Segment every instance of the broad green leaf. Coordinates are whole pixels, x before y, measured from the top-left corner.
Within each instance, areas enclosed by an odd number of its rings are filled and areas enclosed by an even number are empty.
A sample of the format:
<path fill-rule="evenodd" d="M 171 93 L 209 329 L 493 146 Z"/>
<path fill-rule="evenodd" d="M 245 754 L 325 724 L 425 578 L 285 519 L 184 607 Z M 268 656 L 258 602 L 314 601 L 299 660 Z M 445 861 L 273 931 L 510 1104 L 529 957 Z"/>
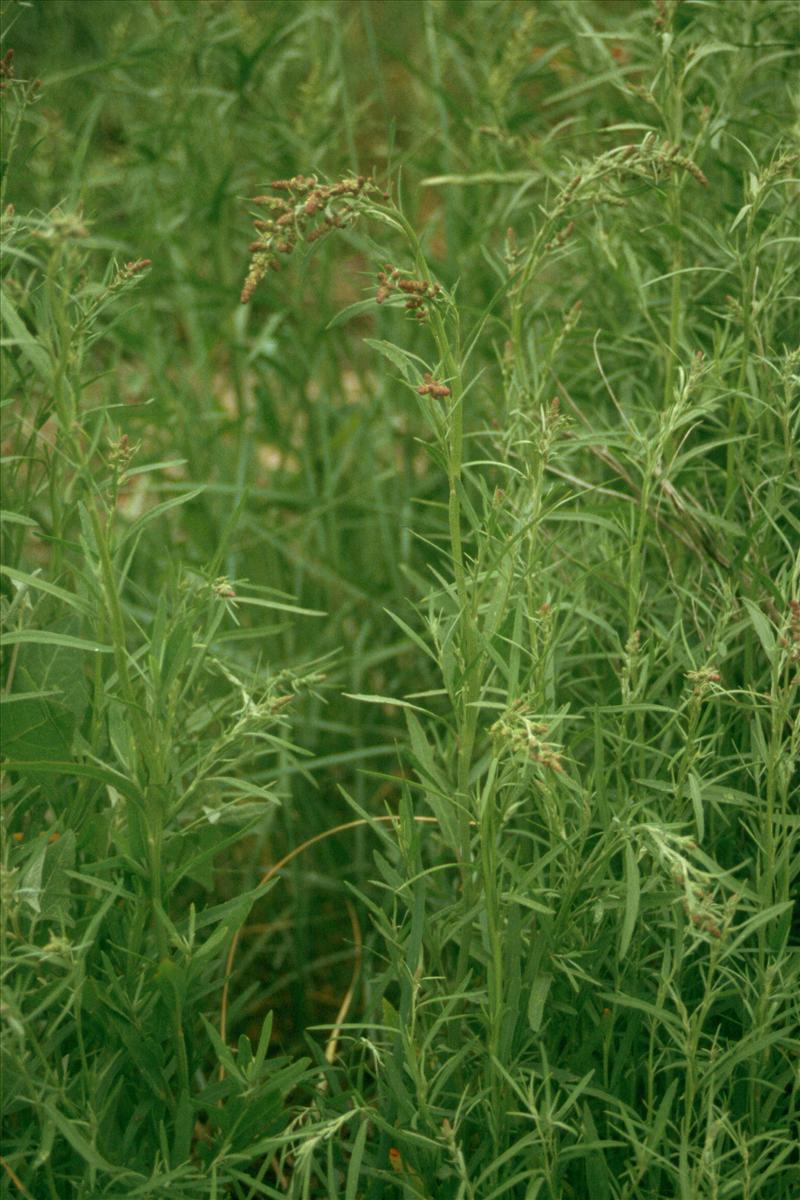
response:
<path fill-rule="evenodd" d="M 34 528 L 38 527 L 38 523 L 29 517 L 17 513 L 9 510 L 0 510 L 0 521 L 14 524 L 18 524 Z"/>
<path fill-rule="evenodd" d="M 450 799 L 448 785 L 434 762 L 433 753 L 421 724 L 410 708 L 405 712 L 413 754 L 417 761 L 425 788 L 425 798 L 438 821 L 443 835 L 448 845 L 455 848 L 458 844 L 457 817 Z"/>
<path fill-rule="evenodd" d="M 133 522 L 125 533 L 124 543 L 132 540 L 150 523 L 174 508 L 187 504 L 205 491 L 205 487 L 201 485 L 193 489 L 177 495 L 154 506 Z"/>
<path fill-rule="evenodd" d="M 43 835 L 35 847 L 32 855 L 21 875 L 16 890 L 16 896 L 30 906 L 37 914 L 41 912 L 41 898 L 44 863 L 47 850 L 47 841 Z"/>
<path fill-rule="evenodd" d="M 21 630 L 0 635 L 0 646 L 19 644 L 29 644 L 52 645 L 84 650 L 96 653 L 113 653 L 113 647 L 70 635 L 44 630 Z"/>
<path fill-rule="evenodd" d="M 324 617 L 328 615 L 325 611 L 310 609 L 286 603 L 253 597 L 245 597 L 237 595 L 234 601 L 236 605 L 248 605 L 277 610 L 300 615 Z"/>
<path fill-rule="evenodd" d="M 76 854 L 76 842 L 75 833 L 68 829 L 58 840 L 48 843 L 43 872 L 40 917 L 44 920 L 58 921 L 62 925 L 72 925 L 72 916 L 69 911 L 70 897 L 70 874 L 74 867 Z"/>
<path fill-rule="evenodd" d="M 10 760 L 4 763 L 5 770 L 23 773 L 33 770 L 50 774 L 88 778 L 112 787 L 121 794 L 134 801 L 140 801 L 139 789 L 126 777 L 111 769 L 92 764 L 66 761 L 22 760 Z"/>
<path fill-rule="evenodd" d="M 191 1149 L 194 1109 L 190 1094 L 185 1090 L 181 1090 L 175 1110 L 175 1127 L 173 1145 L 171 1157 L 171 1167 L 176 1168 L 189 1159 Z"/>
<path fill-rule="evenodd" d="M 551 986 L 553 977 L 548 972 L 537 975 L 532 985 L 529 997 L 527 1013 L 531 1030 L 536 1034 L 540 1031 L 543 1019 L 545 1002 Z"/>
<path fill-rule="evenodd" d="M 705 825 L 703 801 L 701 783 L 694 771 L 690 771 L 688 778 L 689 791 L 696 822 L 698 842 L 703 843 L 705 832 Z"/>
<path fill-rule="evenodd" d="M 4 345 L 16 345 L 45 384 L 52 389 L 53 381 L 53 373 L 50 355 L 42 344 L 30 331 L 20 316 L 7 290 L 4 286 L 2 290 L 2 316 L 11 335 L 11 339 L 4 339 Z"/>
<path fill-rule="evenodd" d="M 113 1173 L 119 1177 L 120 1169 L 106 1159 L 96 1150 L 82 1133 L 77 1122 L 69 1120 L 58 1111 L 54 1104 L 47 1100 L 42 1100 L 42 1104 L 45 1111 L 66 1140 L 81 1157 L 94 1169 Z"/>
<path fill-rule="evenodd" d="M 90 607 L 83 599 L 68 591 L 36 575 L 31 575 L 4 565 L 0 565 L 0 572 L 15 582 L 22 584 L 30 588 L 49 594 L 69 607 L 74 608 L 86 616 L 91 612 Z"/>
<path fill-rule="evenodd" d="M 507 892 L 502 894 L 501 899 L 505 902 L 512 903 L 546 915 L 553 915 L 554 910 L 546 905 L 523 893 L 517 892 Z"/>
<path fill-rule="evenodd" d="M 436 655 L 430 646 L 428 646 L 420 636 L 398 616 L 389 609 L 383 609 L 387 614 L 403 631 L 423 653 L 424 653 L 434 662 L 438 661 Z"/>
<path fill-rule="evenodd" d="M 392 705 L 405 708 L 412 709 L 419 712 L 427 713 L 428 710 L 404 700 L 392 697 L 377 695 L 363 694 L 341 693 L 345 697 L 359 701 L 373 704 Z"/>
<path fill-rule="evenodd" d="M 361 1124 L 354 1141 L 346 1179 L 344 1200 L 358 1200 L 358 1188 L 361 1165 L 369 1127 L 368 1121 L 362 1118 Z"/>
<path fill-rule="evenodd" d="M 490 184 L 512 184 L 532 182 L 539 176 L 529 170 L 516 170 L 507 172 L 487 171 L 467 175 L 451 174 L 427 177 L 421 181 L 422 186 L 432 187 L 447 186 L 472 186 Z"/>
<path fill-rule="evenodd" d="M 53 689 L 57 691 L 59 701 L 74 714 L 77 730 L 82 723 L 89 700 L 89 684 L 86 671 L 86 659 L 82 651 L 69 647 L 46 644 L 29 644 L 21 650 L 18 661 L 17 682 L 32 691 Z M 79 628 L 79 623 L 73 614 L 69 614 L 50 631 L 73 636 L 73 630 Z"/>
<path fill-rule="evenodd" d="M 216 1053 L 218 1061 L 225 1069 L 228 1074 L 238 1081 L 241 1085 L 246 1086 L 246 1080 L 239 1070 L 236 1060 L 232 1052 L 224 1043 L 215 1027 L 201 1013 L 201 1019 L 209 1039 Z"/>
<path fill-rule="evenodd" d="M 776 649 L 776 643 L 773 629 L 769 621 L 756 604 L 745 598 L 744 603 L 747 609 L 751 623 L 767 656 L 770 663 L 774 660 Z"/>
<path fill-rule="evenodd" d="M 274 1013 L 271 1008 L 267 1013 L 263 1021 L 255 1056 L 255 1062 L 256 1070 L 260 1071 L 266 1060 L 266 1056 L 269 1049 L 272 1031 Z"/>
<path fill-rule="evenodd" d="M 75 717 L 73 712 L 58 700 L 29 698 L 12 704 L 1 703 L 3 755 L 19 760 L 44 761 L 54 758 L 65 759 L 71 755 L 75 728 Z"/>
<path fill-rule="evenodd" d="M 403 376 L 408 383 L 415 382 L 419 377 L 420 370 L 426 370 L 425 362 L 417 356 L 393 344 L 382 340 L 370 339 L 364 339 L 365 344 L 380 353 L 402 372 Z"/>
<path fill-rule="evenodd" d="M 350 304 L 333 317 L 326 327 L 326 331 L 330 330 L 363 313 L 376 311 L 376 301 L 374 297 Z"/>

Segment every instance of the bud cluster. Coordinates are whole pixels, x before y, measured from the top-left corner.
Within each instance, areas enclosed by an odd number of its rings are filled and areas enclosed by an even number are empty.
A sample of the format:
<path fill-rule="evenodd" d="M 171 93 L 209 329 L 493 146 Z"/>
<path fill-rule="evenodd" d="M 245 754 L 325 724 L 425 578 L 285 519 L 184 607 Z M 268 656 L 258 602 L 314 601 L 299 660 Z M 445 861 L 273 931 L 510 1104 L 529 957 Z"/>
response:
<path fill-rule="evenodd" d="M 690 837 L 678 834 L 662 825 L 648 824 L 639 827 L 639 833 L 653 857 L 665 873 L 681 890 L 681 907 L 696 931 L 719 940 L 730 925 L 739 897 L 732 893 L 724 903 L 720 902 L 718 882 L 712 874 L 695 864 L 689 856 L 697 850 L 697 843 Z"/>
<path fill-rule="evenodd" d="M 579 173 L 572 178 L 559 195 L 555 210 L 552 215 L 554 220 L 558 219 L 568 208 L 576 192 L 583 182 L 583 175 Z"/>
<path fill-rule="evenodd" d="M 265 194 L 254 197 L 253 202 L 267 210 L 268 215 L 254 220 L 254 226 L 260 236 L 250 244 L 251 264 L 241 294 L 241 302 L 246 304 L 269 269 L 276 271 L 280 270 L 280 255 L 290 255 L 299 242 L 311 244 L 333 230 L 351 224 L 362 208 L 364 199 L 373 193 L 387 198 L 372 180 L 364 176 L 347 178 L 332 184 L 322 184 L 313 176 L 298 175 L 290 179 L 273 180 L 269 186 L 277 195 Z"/>
<path fill-rule="evenodd" d="M 128 279 L 142 272 L 151 266 L 151 260 L 144 258 L 142 259 L 132 260 L 126 263 L 120 273 L 123 279 Z"/>
<path fill-rule="evenodd" d="M 789 663 L 800 668 L 800 601 L 794 599 L 789 602 L 788 632 L 780 637 L 780 643 L 783 649 L 787 650 Z M 791 683 L 800 685 L 800 674 L 799 673 Z"/>
<path fill-rule="evenodd" d="M 515 270 L 520 256 L 520 249 L 516 233 L 513 227 L 509 226 L 506 232 L 503 259 L 510 273 Z"/>
<path fill-rule="evenodd" d="M 417 393 L 422 396 L 429 395 L 435 398 L 444 398 L 451 395 L 451 389 L 446 385 L 433 379 L 430 373 L 426 372 L 423 377 L 424 381 L 417 389 Z"/>
<path fill-rule="evenodd" d="M 378 275 L 378 287 L 375 298 L 377 304 L 382 304 L 394 294 L 397 293 L 404 298 L 404 306 L 411 316 L 420 321 L 425 321 L 430 314 L 427 305 L 431 302 L 438 303 L 446 298 L 440 283 L 411 277 L 396 267 L 388 263 Z"/>
<path fill-rule="evenodd" d="M 683 875 L 676 873 L 674 877 L 676 881 L 684 886 L 684 894 L 681 904 L 684 912 L 694 927 L 701 931 L 709 934 L 717 940 L 723 936 L 717 920 L 710 909 L 714 898 L 710 892 L 695 883 L 688 883 Z"/>
<path fill-rule="evenodd" d="M 686 171 L 703 187 L 709 187 L 708 179 L 696 163 L 687 156 L 682 154 L 679 147 L 665 140 L 659 147 L 655 156 L 655 161 L 668 169 L 678 167 Z"/>
<path fill-rule="evenodd" d="M 560 230 L 546 245 L 545 250 L 550 251 L 559 248 L 571 237 L 575 227 L 575 221 L 570 221 L 567 225 Z"/>
<path fill-rule="evenodd" d="M 531 414 L 531 418 L 528 423 L 535 437 L 540 462 L 547 463 L 550 459 L 552 447 L 563 434 L 569 424 L 569 419 L 561 410 L 560 398 L 556 394 L 548 404 L 540 404 L 538 414 Z M 552 616 L 548 604 L 540 610 L 540 616 L 549 620 Z"/>
<path fill-rule="evenodd" d="M 517 699 L 490 729 L 490 735 L 495 742 L 509 748 L 513 753 L 523 754 L 530 760 L 558 773 L 563 773 L 560 755 L 560 747 L 544 739 L 549 731 L 547 725 L 534 719 L 524 699 Z"/>
<path fill-rule="evenodd" d="M 219 576 L 210 585 L 211 591 L 215 598 L 226 600 L 236 598 L 236 593 L 231 584 L 231 582 L 227 576 Z"/>
<path fill-rule="evenodd" d="M 14 63 L 14 49 L 10 47 L 0 59 L 0 96 L 13 89 L 22 95 L 23 101 L 28 102 L 36 100 L 42 86 L 41 79 L 27 80 L 18 79 L 15 74 Z"/>
<path fill-rule="evenodd" d="M 702 186 L 709 187 L 709 181 L 698 165 L 675 145 L 667 140 L 660 141 L 655 133 L 648 133 L 640 144 L 624 144 L 614 148 L 585 166 L 584 170 L 574 175 L 558 196 L 549 217 L 553 225 L 559 223 L 578 198 L 584 203 L 602 203 L 620 206 L 626 204 L 626 198 L 615 190 L 614 184 L 629 179 L 644 179 L 657 182 L 664 176 L 677 169 L 686 171 Z M 546 249 L 551 250 L 560 246 L 573 232 L 572 224 L 568 224 L 550 239 Z"/>
<path fill-rule="evenodd" d="M 630 635 L 625 645 L 621 671 L 621 692 L 623 703 L 628 705 L 635 697 L 641 649 L 641 633 L 639 629 L 634 629 Z"/>
<path fill-rule="evenodd" d="M 721 678 L 720 673 L 713 667 L 708 665 L 698 670 L 686 672 L 686 677 L 687 681 L 692 684 L 692 691 L 694 696 L 701 697 L 705 695 L 714 683 L 719 683 Z"/>
<path fill-rule="evenodd" d="M 150 259 L 143 258 L 126 262 L 123 266 L 116 269 L 115 273 L 107 287 L 105 294 L 109 296 L 124 288 L 144 272 L 150 268 L 152 264 Z"/>
<path fill-rule="evenodd" d="M 122 433 L 118 439 L 109 439 L 108 459 L 109 465 L 113 467 L 118 476 L 124 475 L 132 459 L 140 448 L 140 443 L 131 444 L 127 433 Z"/>

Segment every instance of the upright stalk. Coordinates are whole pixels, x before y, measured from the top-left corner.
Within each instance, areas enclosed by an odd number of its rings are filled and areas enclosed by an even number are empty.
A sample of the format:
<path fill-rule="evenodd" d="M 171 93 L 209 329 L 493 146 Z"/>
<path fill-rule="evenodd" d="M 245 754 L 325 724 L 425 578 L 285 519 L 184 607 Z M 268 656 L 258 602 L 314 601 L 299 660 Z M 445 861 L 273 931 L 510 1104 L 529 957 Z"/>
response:
<path fill-rule="evenodd" d="M 663 402 L 663 411 L 667 411 L 672 405 L 679 348 L 681 339 L 683 302 L 682 289 L 683 251 L 682 226 L 682 198 L 683 178 L 679 172 L 673 172 L 669 181 L 668 202 L 669 221 L 672 229 L 673 248 L 671 268 L 670 310 L 668 340 L 666 350 Z M 683 134 L 683 102 L 681 81 L 676 72 L 675 53 L 673 43 L 674 34 L 665 32 L 666 108 L 667 127 L 670 140 L 675 147 L 680 146 Z"/>

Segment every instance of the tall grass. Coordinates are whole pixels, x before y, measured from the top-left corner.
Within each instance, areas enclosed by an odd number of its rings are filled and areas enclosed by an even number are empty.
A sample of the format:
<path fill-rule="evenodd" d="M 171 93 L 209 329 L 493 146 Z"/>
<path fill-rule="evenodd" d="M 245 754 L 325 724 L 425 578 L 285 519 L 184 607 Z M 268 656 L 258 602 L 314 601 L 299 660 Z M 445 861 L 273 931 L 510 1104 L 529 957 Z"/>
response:
<path fill-rule="evenodd" d="M 791 1200 L 800 1191 L 797 878 L 800 627 L 796 86 L 800 31 L 796 7 L 781 0 L 509 3 L 76 3 L 5 6 L 3 220 L 3 1196 L 482 1200 Z"/>

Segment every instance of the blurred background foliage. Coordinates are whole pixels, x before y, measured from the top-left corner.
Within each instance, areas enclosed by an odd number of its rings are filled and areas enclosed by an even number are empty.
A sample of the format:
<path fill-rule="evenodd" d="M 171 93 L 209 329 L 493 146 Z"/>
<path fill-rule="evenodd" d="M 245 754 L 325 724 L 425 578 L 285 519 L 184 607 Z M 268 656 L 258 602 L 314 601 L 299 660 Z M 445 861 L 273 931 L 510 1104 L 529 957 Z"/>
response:
<path fill-rule="evenodd" d="M 308 172 L 331 178 L 361 171 L 392 182 L 438 276 L 457 291 L 461 311 L 479 317 L 498 288 L 509 225 L 524 242 L 545 203 L 569 177 L 569 165 L 658 127 L 663 117 L 649 93 L 659 10 L 634 2 L 400 0 L 287 3 L 282 0 L 13 0 L 5 5 L 5 46 L 14 45 L 16 76 L 43 80 L 36 101 L 24 112 L 7 197 L 19 211 L 57 214 L 80 227 L 77 243 L 98 275 L 111 258 L 153 260 L 128 311 L 102 318 L 90 402 L 114 407 L 114 424 L 153 459 L 183 459 L 166 482 L 134 474 L 122 500 L 131 517 L 194 482 L 207 489 L 173 522 L 174 549 L 197 569 L 208 563 L 234 510 L 241 510 L 223 563 L 226 575 L 278 590 L 328 617 L 285 621 L 269 653 L 288 663 L 333 652 L 338 658 L 328 702 L 304 701 L 294 732 L 313 757 L 306 771 L 287 767 L 283 838 L 347 817 L 336 786 L 345 781 L 363 805 L 388 798 L 390 784 L 369 782 L 359 768 L 397 771 L 400 713 L 344 700 L 337 691 L 399 695 L 438 686 L 437 674 L 387 617 L 387 606 L 412 621 L 408 603 L 441 541 L 446 483 L 419 446 L 422 429 L 406 395 L 363 343 L 365 333 L 421 350 L 426 335 L 396 313 L 377 309 L 329 332 L 338 311 L 375 292 L 376 247 L 361 226 L 270 278 L 246 309 L 237 304 L 250 241 L 249 199 L 273 178 Z M 752 160 L 742 144 L 754 139 L 764 165 L 795 123 L 798 14 L 794 4 L 741 1 L 730 5 L 679 4 L 674 27 L 689 27 L 703 62 L 687 79 L 682 134 L 713 181 L 709 192 L 686 189 L 685 212 L 690 274 L 691 348 L 713 354 L 725 337 L 721 315 L 739 265 L 706 214 L 736 216 Z M 550 338 L 576 299 L 584 307 L 560 381 L 599 445 L 618 421 L 617 406 L 646 412 L 663 383 L 654 329 L 668 320 L 669 285 L 655 281 L 669 272 L 676 231 L 638 194 L 585 211 L 569 250 L 542 270 L 531 298 L 529 338 Z M 586 589 L 614 610 L 621 568 L 601 536 L 552 552 L 550 572 L 574 603 L 564 615 L 551 667 L 559 696 L 582 707 L 595 688 L 614 685 L 617 659 L 628 633 L 612 615 L 606 645 L 587 654 Z M 322 845 L 320 868 L 297 868 L 292 889 L 291 970 L 303 975 L 321 952 L 313 927 L 349 926 L 339 896 L 319 909 L 315 892 L 343 874 L 369 871 L 364 840 L 356 834 L 356 849 Z M 476 353 L 468 423 L 472 431 L 502 427 L 500 364 L 506 331 L 495 316 Z M 153 536 L 133 568 L 143 607 L 152 607 L 165 567 L 163 542 Z M 574 473 L 594 484 L 627 485 L 580 437 Z M 766 339 L 779 346 L 797 326 L 795 304 L 772 309 Z M 768 542 L 739 539 L 765 588 L 771 587 Z M 292 1009 L 299 1029 L 318 1012 L 304 980 L 294 988 Z M 785 248 L 764 246 L 759 271 L 784 270 Z M 218 882 L 243 871 L 242 863 L 219 863 Z M 614 361 L 604 382 L 596 363 L 611 346 Z M 772 196 L 757 218 L 767 223 L 783 200 Z M 712 399 L 706 429 L 690 437 L 708 440 L 716 423 Z M 713 559 L 699 564 L 716 596 Z M 553 478 L 553 502 L 571 486 Z"/>
<path fill-rule="evenodd" d="M 441 688 L 441 670 L 387 614 L 390 609 L 420 633 L 420 601 L 443 562 L 448 481 L 424 445 L 429 436 L 411 395 L 363 338 L 383 339 L 429 357 L 429 334 L 386 305 L 331 324 L 347 306 L 374 295 L 384 253 L 381 229 L 363 222 L 300 254 L 264 282 L 247 307 L 238 303 L 251 240 L 250 200 L 276 178 L 312 173 L 331 180 L 361 171 L 389 187 L 416 229 L 434 274 L 456 295 L 465 328 L 486 319 L 470 359 L 466 423 L 472 499 L 489 497 L 524 454 L 519 413 L 508 406 L 507 315 L 497 299 L 515 243 L 525 246 L 567 182 L 612 148 L 652 136 L 679 146 L 708 178 L 668 191 L 664 178 L 603 180 L 581 200 L 570 235 L 543 264 L 529 293 L 519 354 L 528 357 L 537 404 L 557 396 L 568 423 L 546 474 L 542 552 L 529 599 L 541 616 L 537 665 L 542 702 L 580 716 L 568 750 L 577 776 L 603 772 L 599 743 L 620 766 L 630 740 L 652 747 L 651 774 L 674 750 L 657 711 L 617 718 L 613 705 L 643 700 L 679 711 L 687 673 L 713 660 L 730 690 L 770 691 L 757 624 L 747 625 L 745 600 L 781 628 L 797 585 L 796 331 L 800 327 L 787 188 L 797 136 L 798 6 L 791 0 L 652 5 L 624 0 L 304 0 L 8 0 L 2 20 L 17 80 L 42 79 L 18 118 L 6 115 L 6 202 L 31 219 L 10 235 L 5 280 L 24 311 L 41 265 L 78 290 L 113 276 L 109 261 L 152 261 L 127 302 L 96 314 L 81 403 L 108 413 L 101 438 L 126 435 L 142 461 L 172 463 L 164 472 L 129 473 L 119 497 L 119 516 L 131 524 L 156 505 L 202 485 L 203 492 L 143 531 L 126 592 L 130 613 L 150 630 L 161 602 L 179 611 L 182 572 L 218 571 L 244 592 L 268 593 L 325 617 L 277 611 L 270 627 L 242 606 L 226 643 L 245 670 L 322 669 L 328 678 L 292 704 L 287 733 L 303 754 L 275 751 L 252 766 L 251 780 L 271 784 L 283 804 L 252 834 L 180 886 L 175 905 L 222 903 L 254 886 L 266 862 L 353 814 L 339 787 L 371 814 L 395 807 L 412 762 L 401 708 L 353 701 L 352 694 L 400 697 Z M 294 1053 L 310 1024 L 332 1022 L 351 977 L 353 936 L 346 885 L 368 886 L 375 873 L 372 834 L 362 829 L 318 845 L 287 868 L 285 883 L 254 907 L 239 956 L 235 1026 L 256 1038 L 266 1011 L 275 1008 L 273 1043 Z M 731 702 L 715 709 L 713 786 L 745 788 L 765 772 L 741 761 L 762 736 L 758 721 Z M 732 870 L 753 848 L 724 804 L 707 816 L 716 858 Z M 691 383 L 691 417 L 670 428 L 662 400 L 672 396 L 667 342 Z M 661 55 L 667 10 L 684 73 L 667 88 Z M 48 463 L 27 491 L 31 512 L 49 526 Z M 646 572 L 632 589 L 629 552 L 642 511 Z M 25 542 L 27 569 L 52 565 L 47 542 Z M 387 983 L 375 975 L 362 982 L 362 1011 Z M 11 528 L 7 561 L 20 563 L 25 530 Z M 73 505 L 61 536 L 76 537 L 81 518 Z M 364 935 L 378 963 L 383 944 L 364 921 Z M 598 735 L 596 705 L 610 706 Z M 753 328 L 741 298 L 753 297 Z M 447 725 L 446 705 L 428 702 Z"/>

